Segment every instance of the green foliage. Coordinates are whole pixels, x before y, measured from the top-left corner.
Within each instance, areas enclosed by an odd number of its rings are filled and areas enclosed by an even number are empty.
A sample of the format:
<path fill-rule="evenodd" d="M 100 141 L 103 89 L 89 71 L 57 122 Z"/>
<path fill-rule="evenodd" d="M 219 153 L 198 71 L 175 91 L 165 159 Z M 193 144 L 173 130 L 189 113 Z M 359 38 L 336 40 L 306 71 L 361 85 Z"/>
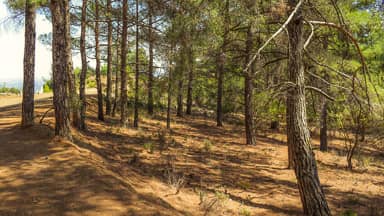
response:
<path fill-rule="evenodd" d="M 0 87 L 0 93 L 4 93 L 15 94 L 20 94 L 20 90 L 16 88 L 10 87 L 12 88 L 9 88 L 4 85 L 5 86 Z"/>
<path fill-rule="evenodd" d="M 358 216 L 358 214 L 352 210 L 347 210 L 343 212 L 340 216 Z"/>
<path fill-rule="evenodd" d="M 53 84 L 52 79 L 48 79 L 50 80 L 44 80 L 43 88 L 43 92 L 46 93 L 52 92 L 53 86 Z"/>
<path fill-rule="evenodd" d="M 146 149 L 148 153 L 152 154 L 153 152 L 154 154 L 154 147 L 153 143 L 147 142 L 149 143 L 145 143 L 143 146 L 145 150 Z"/>

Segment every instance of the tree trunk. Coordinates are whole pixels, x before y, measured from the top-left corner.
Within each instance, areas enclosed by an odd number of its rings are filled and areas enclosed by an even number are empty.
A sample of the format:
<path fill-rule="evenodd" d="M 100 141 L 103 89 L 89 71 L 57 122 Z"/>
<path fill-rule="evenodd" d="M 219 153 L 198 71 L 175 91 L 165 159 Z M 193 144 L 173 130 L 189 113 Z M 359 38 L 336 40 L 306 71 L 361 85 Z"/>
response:
<path fill-rule="evenodd" d="M 87 12 L 87 0 L 83 0 L 82 5 L 81 26 L 80 47 L 81 59 L 82 67 L 80 77 L 80 90 L 79 88 L 80 96 L 80 121 L 79 128 L 82 130 L 86 130 L 86 125 L 85 121 L 86 117 L 86 94 L 85 90 L 86 86 L 87 62 L 86 49 L 86 40 Z"/>
<path fill-rule="evenodd" d="M 53 102 L 55 113 L 55 135 L 71 140 L 72 138 L 70 128 L 69 111 L 67 86 L 68 78 L 68 62 L 67 53 L 68 49 L 66 47 L 69 42 L 67 37 L 69 29 L 67 28 L 67 24 L 66 19 L 70 17 L 66 15 L 69 13 L 69 0 L 51 0 L 50 4 L 50 8 L 52 16 L 52 31 L 53 35 L 52 40 L 52 53 L 53 75 Z"/>
<path fill-rule="evenodd" d="M 228 42 L 228 38 L 230 30 L 229 27 L 230 23 L 229 10 L 229 0 L 225 0 L 224 17 L 224 28 L 223 43 L 220 49 L 217 62 L 217 108 L 216 119 L 218 128 L 223 126 L 223 112 L 222 107 L 223 87 L 223 83 L 224 75 L 226 56 L 225 57 L 226 47 Z"/>
<path fill-rule="evenodd" d="M 328 127 L 327 128 L 328 110 L 328 102 L 327 98 L 323 97 L 322 99 L 322 103 L 320 121 L 320 151 L 326 152 L 327 150 L 328 152 L 328 137 L 327 133 Z M 329 85 L 327 84 L 325 84 L 325 89 L 324 89 L 326 93 L 329 93 Z M 329 82 L 329 75 L 327 74 L 325 74 L 324 79 Z"/>
<path fill-rule="evenodd" d="M 121 117 L 120 122 L 123 127 L 128 127 L 127 104 L 127 67 L 126 69 L 127 63 L 127 40 L 128 20 L 128 16 L 127 12 L 128 8 L 128 0 L 123 0 L 123 26 L 122 33 L 121 54 L 121 105 L 120 113 L 121 111 Z"/>
<path fill-rule="evenodd" d="M 218 128 L 223 126 L 223 118 L 222 103 L 223 85 L 223 77 L 224 69 L 225 55 L 222 51 L 220 54 L 220 56 L 218 56 L 217 69 L 217 109 L 216 118 Z"/>
<path fill-rule="evenodd" d="M 116 113 L 116 110 L 118 106 L 119 98 L 119 77 L 120 69 L 119 64 L 120 66 L 119 58 L 120 54 L 119 50 L 119 37 L 117 33 L 116 48 L 116 57 L 115 80 L 115 89 L 113 106 L 112 113 L 112 117 L 115 117 Z"/>
<path fill-rule="evenodd" d="M 134 126 L 136 129 L 139 125 L 139 81 L 139 5 L 138 0 L 136 0 L 136 51 L 135 49 L 136 56 L 135 63 L 136 61 L 135 68 L 135 94 L 134 113 Z"/>
<path fill-rule="evenodd" d="M 253 94 L 254 90 L 253 81 L 253 74 L 255 73 L 254 69 L 254 65 L 250 67 L 249 71 L 246 72 L 245 77 L 245 87 L 244 91 L 245 107 L 245 124 L 246 140 L 246 144 L 249 145 L 255 145 L 256 143 L 256 137 L 254 133 L 253 109 Z M 247 36 L 246 49 L 246 64 L 249 64 L 248 63 L 252 57 L 252 52 L 254 36 L 252 25 L 251 24 L 248 28 Z"/>
<path fill-rule="evenodd" d="M 172 55 L 171 55 L 167 58 L 169 58 L 168 75 L 168 85 L 167 96 L 168 94 L 167 103 L 167 129 L 170 129 L 171 117 L 171 112 L 172 94 L 172 71 L 173 73 L 172 63 L 173 63 L 171 59 L 172 57 Z M 173 45 L 171 50 L 173 51 Z"/>
<path fill-rule="evenodd" d="M 193 88 L 194 70 L 194 56 L 193 49 L 192 47 L 188 47 L 187 53 L 188 61 L 188 77 L 187 96 L 187 102 L 186 113 L 187 115 L 191 115 L 192 114 L 193 96 Z"/>
<path fill-rule="evenodd" d="M 153 109 L 153 65 L 154 61 L 153 46 L 153 28 L 153 10 L 151 2 L 149 2 L 148 5 L 149 9 L 148 7 L 149 15 L 148 13 L 149 27 L 149 53 L 149 59 L 148 78 L 148 102 L 147 106 L 148 112 L 149 115 L 153 115 L 154 110 Z"/>
<path fill-rule="evenodd" d="M 303 63 L 303 20 L 300 8 L 292 20 L 287 27 L 289 36 L 289 44 L 290 50 L 288 67 L 289 75 L 289 81 L 295 84 L 295 87 L 290 88 L 287 95 L 287 111 L 289 109 L 287 123 L 288 133 L 287 135 L 291 142 L 291 149 L 294 162 L 295 171 L 304 212 L 305 215 L 321 216 L 326 215 L 330 215 L 330 211 L 322 189 L 320 183 L 317 171 L 317 167 L 315 157 L 310 142 L 310 136 L 307 124 L 305 92 L 305 77 Z M 297 0 L 291 0 L 289 1 L 291 8 L 294 8 L 298 2 Z"/>
<path fill-rule="evenodd" d="M 183 115 L 183 84 L 184 86 L 183 78 L 184 80 L 183 73 L 183 69 L 179 72 L 181 72 L 181 76 L 178 81 L 178 85 L 177 106 L 177 115 L 178 117 L 182 117 Z"/>
<path fill-rule="evenodd" d="M 68 28 L 67 34 L 66 53 L 67 63 L 68 85 L 69 94 L 70 102 L 70 111 L 72 118 L 72 125 L 75 127 L 79 128 L 80 121 L 79 102 L 79 97 L 76 90 L 76 84 L 74 72 L 73 68 L 72 51 L 72 41 L 70 29 L 70 14 L 69 12 L 65 15 L 67 16 L 66 20 L 67 30 Z"/>
<path fill-rule="evenodd" d="M 23 88 L 22 111 L 22 116 L 21 127 L 28 127 L 33 126 L 34 122 L 34 94 L 35 62 L 35 54 L 36 32 L 36 11 L 35 4 L 31 1 L 26 1 L 25 6 L 25 34 L 24 57 L 24 75 Z"/>
<path fill-rule="evenodd" d="M 328 101 L 325 100 L 322 105 L 321 111 L 320 128 L 320 151 L 324 152 L 328 151 L 328 147 L 327 130 L 327 120 L 328 114 L 327 110 L 328 106 Z"/>
<path fill-rule="evenodd" d="M 106 115 L 111 115 L 111 111 L 112 103 L 111 105 L 112 85 L 112 42 L 113 44 L 112 37 L 112 26 L 111 13 L 112 11 L 111 0 L 107 0 L 107 13 L 108 35 L 107 60 L 107 86 L 106 105 Z"/>
<path fill-rule="evenodd" d="M 94 30 L 95 36 L 95 48 L 96 66 L 96 70 L 95 68 L 96 76 L 97 89 L 98 103 L 98 119 L 102 121 L 104 121 L 103 104 L 103 97 L 101 79 L 101 73 L 100 69 L 101 65 L 100 60 L 100 56 L 99 37 L 99 22 L 95 22 Z M 95 0 L 95 19 L 98 20 L 99 18 L 99 5 L 98 0 Z"/>

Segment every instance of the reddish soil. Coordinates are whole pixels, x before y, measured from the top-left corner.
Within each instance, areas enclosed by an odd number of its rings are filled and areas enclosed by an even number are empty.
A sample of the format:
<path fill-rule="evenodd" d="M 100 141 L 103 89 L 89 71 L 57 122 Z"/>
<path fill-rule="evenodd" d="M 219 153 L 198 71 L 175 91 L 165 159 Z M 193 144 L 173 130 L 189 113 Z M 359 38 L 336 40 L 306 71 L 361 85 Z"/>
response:
<path fill-rule="evenodd" d="M 170 135 L 162 131 L 165 122 L 162 116 L 148 118 L 143 116 L 139 130 L 118 128 L 118 118 L 108 118 L 104 124 L 96 120 L 96 106 L 89 107 L 88 132 L 73 132 L 74 142 L 63 141 L 54 137 L 52 111 L 44 120 L 43 124 L 39 124 L 37 118 L 35 127 L 27 129 L 19 129 L 21 105 L 0 108 L 0 215 L 303 215 L 294 172 L 287 169 L 287 149 L 285 143 L 285 136 L 279 133 L 267 131 L 258 136 L 257 146 L 245 146 L 242 126 L 228 124 L 223 128 L 215 127 L 214 121 L 200 117 L 174 118 Z M 384 215 L 384 152 L 378 147 L 368 146 L 363 150 L 359 161 L 355 161 L 356 167 L 353 173 L 344 169 L 346 165 L 342 140 L 334 139 L 330 140 L 331 151 L 323 154 L 317 150 L 318 142 L 315 138 L 313 142 L 318 163 L 321 182 L 334 215 L 338 215 L 347 210 L 352 210 L 360 215 Z M 51 105 L 50 99 L 37 102 L 37 116 L 42 115 Z"/>

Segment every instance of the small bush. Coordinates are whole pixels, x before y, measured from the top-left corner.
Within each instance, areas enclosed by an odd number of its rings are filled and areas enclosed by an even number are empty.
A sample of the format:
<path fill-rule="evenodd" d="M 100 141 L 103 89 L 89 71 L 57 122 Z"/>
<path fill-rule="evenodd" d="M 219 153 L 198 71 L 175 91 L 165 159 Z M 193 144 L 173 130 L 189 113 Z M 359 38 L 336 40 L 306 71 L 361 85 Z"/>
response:
<path fill-rule="evenodd" d="M 205 139 L 203 144 L 204 144 L 203 148 L 206 153 L 210 153 L 212 149 L 213 145 L 213 144 L 210 140 L 206 139 Z"/>
<path fill-rule="evenodd" d="M 241 208 L 239 211 L 239 216 L 251 216 L 251 212 L 247 209 L 245 208 Z"/>
<path fill-rule="evenodd" d="M 348 210 L 344 211 L 341 215 L 342 216 L 358 216 L 358 214 L 352 210 Z"/>
<path fill-rule="evenodd" d="M 144 145 L 144 149 L 146 149 L 148 153 L 152 153 L 150 154 L 154 153 L 154 147 L 153 143 L 145 143 Z"/>

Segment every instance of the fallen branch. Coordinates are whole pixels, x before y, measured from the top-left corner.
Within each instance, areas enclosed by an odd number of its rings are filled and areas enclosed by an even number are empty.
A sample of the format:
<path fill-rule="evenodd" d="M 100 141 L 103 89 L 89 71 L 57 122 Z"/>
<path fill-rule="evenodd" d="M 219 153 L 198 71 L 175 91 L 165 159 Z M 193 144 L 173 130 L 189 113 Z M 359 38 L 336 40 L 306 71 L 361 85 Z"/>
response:
<path fill-rule="evenodd" d="M 42 124 L 44 119 L 49 112 L 55 108 L 53 107 L 50 108 L 44 113 L 40 119 L 39 123 Z"/>

